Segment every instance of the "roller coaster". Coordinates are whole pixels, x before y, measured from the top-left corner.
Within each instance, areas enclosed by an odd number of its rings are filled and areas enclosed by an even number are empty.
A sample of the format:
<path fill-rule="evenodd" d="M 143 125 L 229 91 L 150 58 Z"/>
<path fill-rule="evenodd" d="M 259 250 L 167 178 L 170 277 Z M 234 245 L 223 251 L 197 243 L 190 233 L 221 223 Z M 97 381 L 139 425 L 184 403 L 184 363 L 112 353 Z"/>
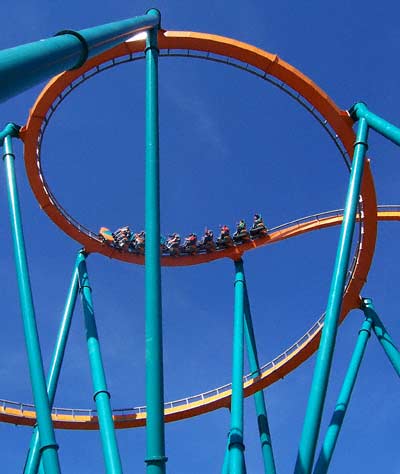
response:
<path fill-rule="evenodd" d="M 222 474 L 246 473 L 243 428 L 243 398 L 255 396 L 257 416 L 263 420 L 259 425 L 264 472 L 275 474 L 276 469 L 263 390 L 295 369 L 316 352 L 316 364 L 295 469 L 296 474 L 327 473 L 370 332 L 375 333 L 396 372 L 400 375 L 400 354 L 375 310 L 371 299 L 362 297 L 361 293 L 371 267 L 376 241 L 377 221 L 400 221 L 400 206 L 378 206 L 369 161 L 366 157 L 369 129 L 374 130 L 400 146 L 400 129 L 368 110 L 365 104 L 358 102 L 348 110 L 342 110 L 310 79 L 277 56 L 236 40 L 204 33 L 168 31 L 161 28 L 159 11 L 152 9 L 142 16 L 80 31 L 66 30 L 49 39 L 0 52 L 0 97 L 4 101 L 46 79 L 51 79 L 39 95 L 24 126 L 9 123 L 0 134 L 7 179 L 7 188 L 22 313 L 34 404 L 0 399 L 0 422 L 32 426 L 34 430 L 24 469 L 25 474 L 37 473 L 40 467 L 47 473 L 61 472 L 54 429 L 100 430 L 105 466 L 107 473 L 121 473 L 122 467 L 115 430 L 146 426 L 147 438 L 146 471 L 150 474 L 166 473 L 164 423 L 201 415 L 220 408 L 228 408 L 232 416 Z M 176 256 L 160 250 L 159 148 L 158 109 L 158 57 L 174 56 L 222 63 L 258 77 L 281 90 L 307 111 L 330 137 L 350 171 L 348 191 L 344 209 L 310 215 L 267 229 L 269 233 L 208 251 L 180 252 Z M 42 164 L 42 144 L 48 125 L 59 106 L 78 87 L 104 71 L 141 59 L 146 66 L 146 244 L 142 251 L 123 251 L 80 223 L 64 209 L 47 183 Z M 235 269 L 235 295 L 232 376 L 231 383 L 177 400 L 164 402 L 163 377 L 161 267 L 194 266 L 219 259 L 232 259 Z M 337 253 L 326 310 L 306 333 L 270 362 L 259 364 L 243 262 L 244 253 L 304 234 L 333 226 L 341 226 Z M 144 265 L 146 278 L 146 406 L 119 409 L 111 407 L 97 332 L 86 259 L 92 253 L 134 264 Z M 15 174 L 12 142 L 15 137 L 23 140 L 25 166 L 30 185 L 41 208 L 62 231 L 82 247 L 78 254 L 47 383 L 45 378 L 32 300 Z M 82 300 L 96 409 L 53 407 L 54 400 L 75 302 L 80 292 Z M 343 408 L 334 414 L 317 461 L 315 456 L 338 326 L 351 311 L 359 308 L 364 311 L 365 317 L 338 403 Z M 244 375 L 243 366 L 245 337 L 251 373 Z M 350 255 L 353 241 L 357 244 L 352 260 Z M 143 38 L 135 35 L 145 32 Z"/>

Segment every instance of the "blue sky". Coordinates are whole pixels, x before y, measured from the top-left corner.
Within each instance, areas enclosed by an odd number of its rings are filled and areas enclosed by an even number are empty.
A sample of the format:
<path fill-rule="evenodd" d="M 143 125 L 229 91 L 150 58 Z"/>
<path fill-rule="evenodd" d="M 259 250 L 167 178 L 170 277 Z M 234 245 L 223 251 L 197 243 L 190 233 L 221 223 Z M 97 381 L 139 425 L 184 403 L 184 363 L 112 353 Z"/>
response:
<path fill-rule="evenodd" d="M 214 229 L 261 212 L 270 227 L 310 214 L 343 207 L 348 175 L 340 155 L 324 131 L 304 110 L 276 89 L 257 78 L 222 65 L 187 59 L 162 58 L 160 62 L 161 186 L 163 232 L 200 233 L 206 224 Z M 25 0 L 8 5 L 0 42 L 1 49 L 51 36 L 62 29 L 79 29 L 141 14 L 153 6 L 161 10 L 164 29 L 201 31 L 233 37 L 275 53 L 313 79 L 344 110 L 361 98 L 377 113 L 398 124 L 396 110 L 399 99 L 397 62 L 399 38 L 397 2 L 289 2 L 201 2 L 96 2 Z M 113 228 L 127 224 L 137 231 L 144 227 L 144 63 L 139 61 L 104 73 L 80 87 L 60 106 L 48 128 L 43 147 L 43 165 L 48 182 L 60 203 L 81 223 L 96 231 L 101 225 Z M 165 400 L 171 400 L 206 391 L 230 381 L 233 302 L 233 263 L 223 260 L 206 265 L 163 270 L 165 377 Z M 263 248 L 245 256 L 245 267 L 261 362 L 268 362 L 303 335 L 325 309 L 339 229 L 328 229 Z M 113 408 L 144 405 L 144 269 L 93 255 L 88 262 L 100 338 Z M 396 376 L 376 340 L 371 338 L 332 464 L 331 473 L 399 473 L 400 461 L 397 446 L 399 400 Z M 21 145 L 16 144 L 18 177 L 33 290 L 45 366 L 48 366 L 78 244 L 70 240 L 41 212 L 28 185 L 23 166 Z M 3 174 L 0 195 L 2 245 L 0 249 L 3 321 L 0 342 L 1 399 L 32 402 L 17 294 Z M 220 473 L 229 425 L 228 411 L 221 411 L 166 426 L 168 472 L 175 474 Z M 265 391 L 278 471 L 286 474 L 293 471 L 315 358 Z M 373 297 L 377 309 L 395 340 L 400 341 L 397 300 L 399 273 L 397 262 L 398 223 L 381 223 L 374 262 L 363 295 Z M 60 407 L 94 407 L 81 309 L 78 303 L 55 404 Z M 58 431 L 62 472 L 74 474 L 104 472 L 99 433 Z M 370 132 L 370 154 L 379 204 L 399 204 L 399 149 Z M 363 317 L 354 310 L 339 330 L 322 432 L 329 420 Z M 2 444 L 2 473 L 21 473 L 31 433 L 30 428 L 0 425 Z M 117 432 L 125 472 L 144 472 L 145 436 L 143 428 Z M 263 472 L 252 399 L 245 400 L 245 438 L 248 474 Z M 41 86 L 1 105 L 2 120 L 24 124 Z"/>

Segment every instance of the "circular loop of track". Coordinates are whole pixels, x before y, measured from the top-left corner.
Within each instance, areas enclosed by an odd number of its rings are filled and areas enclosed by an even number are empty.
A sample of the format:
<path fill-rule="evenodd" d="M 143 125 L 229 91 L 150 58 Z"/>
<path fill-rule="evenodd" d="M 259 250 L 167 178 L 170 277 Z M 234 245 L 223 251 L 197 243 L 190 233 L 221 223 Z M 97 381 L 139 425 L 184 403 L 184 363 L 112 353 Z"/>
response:
<path fill-rule="evenodd" d="M 73 88 L 72 84 L 80 76 L 106 62 L 115 62 L 122 56 L 140 53 L 145 49 L 143 40 L 125 43 L 89 61 L 80 69 L 63 73 L 52 80 L 41 93 L 32 109 L 26 127 L 20 132 L 25 144 L 25 163 L 30 184 L 42 208 L 55 223 L 72 238 L 84 245 L 87 250 L 134 263 L 143 263 L 143 258 L 137 255 L 118 253 L 100 242 L 95 234 L 89 234 L 64 213 L 47 186 L 41 171 L 40 155 L 37 151 L 46 119 L 52 112 L 53 104 L 66 89 Z M 230 58 L 245 63 L 269 76 L 275 77 L 305 99 L 323 117 L 350 156 L 354 139 L 352 122 L 345 111 L 340 110 L 326 94 L 308 78 L 293 67 L 276 56 L 249 45 L 230 39 L 208 34 L 188 32 L 160 32 L 159 45 L 161 50 L 194 50 Z M 370 167 L 367 161 L 362 182 L 362 211 L 359 217 L 362 222 L 362 230 L 354 264 L 344 294 L 340 320 L 344 319 L 350 310 L 359 306 L 359 295 L 367 277 L 375 247 L 377 218 L 376 197 Z M 250 395 L 283 377 L 302 363 L 317 349 L 323 322 L 322 317 L 302 338 L 276 359 L 274 365 L 267 364 L 258 376 L 248 378 L 245 382 L 245 397 Z M 240 254 L 255 247 L 287 238 L 315 229 L 340 224 L 341 218 L 331 217 L 293 228 L 274 232 L 269 240 L 253 242 L 234 249 L 193 257 L 163 258 L 162 265 L 190 265 L 224 257 L 235 258 Z M 228 407 L 231 395 L 230 387 L 208 391 L 209 396 L 201 395 L 187 398 L 185 403 L 168 402 L 165 412 L 167 422 L 198 415 L 223 407 Z M 72 409 L 66 413 L 53 414 L 55 425 L 60 428 L 79 429 L 98 429 L 97 417 L 92 415 L 79 416 L 80 409 Z M 35 413 L 10 408 L 4 406 L 0 411 L 0 419 L 17 424 L 35 424 Z M 114 416 L 118 429 L 145 425 L 145 412 L 124 414 L 121 410 L 114 410 Z"/>
<path fill-rule="evenodd" d="M 161 54 L 174 56 L 185 55 L 228 64 L 242 69 L 272 83 L 295 99 L 313 115 L 329 134 L 346 161 L 351 153 L 351 148 L 353 139 L 352 122 L 347 113 L 339 109 L 320 88 L 300 72 L 276 56 L 246 44 L 234 40 L 213 35 L 185 32 L 161 32 L 159 36 L 159 45 Z M 21 133 L 25 146 L 25 163 L 30 183 L 41 207 L 53 221 L 59 227 L 69 236 L 84 246 L 88 252 L 100 253 L 108 257 L 138 264 L 144 264 L 144 256 L 115 249 L 101 240 L 97 234 L 87 229 L 66 212 L 58 202 L 46 181 L 41 164 L 41 142 L 48 123 L 59 104 L 78 86 L 104 70 L 132 60 L 143 58 L 144 41 L 130 41 L 92 59 L 79 69 L 65 72 L 51 80 L 39 96 L 31 111 L 26 125 Z M 199 264 L 226 257 L 237 258 L 246 251 L 277 241 L 277 235 L 272 238 L 264 238 L 227 249 L 214 252 L 191 255 L 183 255 L 179 257 L 163 256 L 160 263 L 164 266 L 179 266 Z M 190 55 L 190 51 L 195 51 L 198 55 Z"/>

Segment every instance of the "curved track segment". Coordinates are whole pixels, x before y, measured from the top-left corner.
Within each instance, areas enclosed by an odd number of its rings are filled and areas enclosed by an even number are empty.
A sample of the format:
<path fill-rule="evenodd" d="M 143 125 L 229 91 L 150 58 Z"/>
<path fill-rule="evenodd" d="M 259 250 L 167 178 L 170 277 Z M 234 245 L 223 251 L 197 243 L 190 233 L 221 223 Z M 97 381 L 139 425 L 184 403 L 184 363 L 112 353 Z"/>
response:
<path fill-rule="evenodd" d="M 296 368 L 317 350 L 323 324 L 324 315 L 303 336 L 284 352 L 271 361 L 261 367 L 261 375 L 254 379 L 250 374 L 244 377 L 245 396 L 250 396 L 256 391 L 266 387 L 283 377 Z M 223 407 L 230 408 L 231 385 L 227 384 L 204 393 L 165 403 L 165 422 L 171 422 L 203 414 Z M 97 417 L 93 410 L 85 409 L 74 409 L 54 408 L 52 415 L 55 426 L 60 429 L 98 430 L 98 422 Z M 282 225 L 282 238 L 287 238 L 307 232 L 341 224 L 343 216 L 339 211 L 332 211 L 327 213 L 319 214 L 293 222 L 291 226 Z M 36 415 L 33 405 L 23 404 L 2 399 L 0 403 L 0 421 L 14 424 L 34 426 L 36 419 Z M 131 428 L 145 425 L 146 411 L 145 406 L 125 409 L 113 409 L 116 428 Z M 382 221 L 400 221 L 400 206 L 380 206 L 377 218 Z M 343 305 L 341 319 L 342 321 L 348 311 L 358 306 L 359 298 L 355 300 L 356 306 Z M 351 278 L 361 282 L 357 269 L 360 262 L 356 262 Z"/>
<path fill-rule="evenodd" d="M 53 221 L 58 226 L 69 236 L 84 246 L 89 253 L 100 253 L 108 257 L 138 264 L 144 264 L 144 257 L 137 254 L 119 251 L 102 242 L 97 234 L 87 229 L 70 216 L 57 201 L 46 181 L 42 171 L 40 152 L 41 141 L 48 122 L 54 111 L 66 95 L 73 90 L 83 76 L 86 80 L 98 73 L 100 67 L 106 69 L 126 60 L 122 58 L 142 54 L 144 47 L 144 41 L 129 41 L 89 61 L 80 69 L 65 72 L 51 80 L 39 96 L 31 111 L 26 125 L 20 133 L 25 145 L 25 164 L 30 184 L 41 207 Z M 244 68 L 263 77 L 273 77 L 290 90 L 294 92 L 293 96 L 309 104 L 309 110 L 316 110 L 323 118 L 323 126 L 329 125 L 333 132 L 335 141 L 342 144 L 348 155 L 352 155 L 352 147 L 355 137 L 352 128 L 353 123 L 347 112 L 339 109 L 323 90 L 299 71 L 275 55 L 241 42 L 228 38 L 203 33 L 162 31 L 159 35 L 159 48 L 165 51 L 196 51 L 205 54 L 204 59 L 219 57 L 246 65 Z M 226 257 L 237 258 L 244 252 L 260 245 L 261 241 L 255 245 L 249 243 L 237 248 L 190 256 L 170 257 L 163 256 L 160 263 L 164 266 L 182 266 L 199 264 Z M 366 233 L 374 234 L 375 221 L 375 195 L 370 169 L 366 167 L 362 189 Z M 266 238 L 263 243 L 270 242 Z"/>
<path fill-rule="evenodd" d="M 40 160 L 40 146 L 42 137 L 49 119 L 60 101 L 74 88 L 74 83 L 83 75 L 90 77 L 103 64 L 115 65 L 124 57 L 143 53 L 144 41 L 130 41 L 89 61 L 80 69 L 63 73 L 52 80 L 41 93 L 31 111 L 26 127 L 20 132 L 25 144 L 25 162 L 29 181 L 41 207 L 48 215 L 65 233 L 84 246 L 88 252 L 96 252 L 133 263 L 143 264 L 143 257 L 133 254 L 118 252 L 100 242 L 97 235 L 85 229 L 63 210 L 56 200 L 43 175 Z M 272 77 L 295 98 L 301 97 L 301 103 L 306 103 L 309 111 L 317 111 L 323 119 L 322 124 L 329 124 L 336 144 L 340 143 L 350 157 L 355 136 L 352 127 L 352 122 L 347 113 L 336 106 L 326 93 L 299 71 L 276 56 L 254 47 L 231 39 L 208 34 L 188 32 L 160 32 L 159 45 L 161 50 L 198 51 L 205 53 L 205 59 L 212 55 L 243 63 L 254 73 L 264 78 Z M 355 260 L 343 299 L 341 321 L 353 309 L 359 306 L 359 295 L 368 273 L 375 247 L 377 218 L 375 190 L 369 164 L 366 162 L 361 191 L 361 234 Z M 254 379 L 250 377 L 245 378 L 245 395 L 248 396 L 278 380 L 297 367 L 317 349 L 323 321 L 322 317 L 304 336 L 286 351 L 264 367 L 260 376 Z M 331 215 L 327 217 L 305 220 L 275 229 L 268 238 L 248 243 L 233 249 L 189 257 L 164 257 L 161 264 L 171 266 L 195 264 L 226 257 L 236 259 L 244 252 L 265 244 L 275 242 L 317 229 L 340 224 L 343 218 Z M 212 391 L 166 404 L 166 421 L 173 421 L 201 414 L 222 407 L 228 407 L 230 402 L 230 384 Z M 70 429 L 98 429 L 97 418 L 91 411 L 54 409 L 53 416 L 56 427 Z M 7 402 L 0 409 L 0 420 L 18 424 L 35 424 L 35 412 L 27 407 Z M 114 411 L 116 426 L 122 428 L 145 425 L 145 408 Z"/>

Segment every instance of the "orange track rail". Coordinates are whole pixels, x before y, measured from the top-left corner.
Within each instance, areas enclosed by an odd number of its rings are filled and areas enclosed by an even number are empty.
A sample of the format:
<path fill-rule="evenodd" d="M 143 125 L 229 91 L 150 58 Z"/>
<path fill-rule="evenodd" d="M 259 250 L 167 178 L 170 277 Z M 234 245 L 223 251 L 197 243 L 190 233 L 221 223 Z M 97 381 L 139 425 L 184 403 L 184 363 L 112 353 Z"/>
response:
<path fill-rule="evenodd" d="M 41 207 L 53 221 L 59 227 L 69 236 L 84 246 L 89 253 L 100 253 L 108 257 L 138 264 L 144 264 L 144 256 L 120 251 L 100 241 L 94 233 L 90 235 L 79 225 L 75 224 L 61 210 L 43 175 L 38 151 L 43 125 L 53 105 L 58 99 L 79 77 L 100 65 L 131 54 L 142 54 L 144 47 L 144 41 L 131 41 L 123 44 L 90 60 L 80 69 L 65 72 L 53 78 L 43 90 L 32 108 L 26 125 L 20 132 L 25 145 L 25 164 L 29 180 L 34 193 Z M 346 111 L 340 110 L 324 91 L 299 71 L 275 55 L 241 42 L 219 36 L 200 33 L 162 31 L 159 35 L 159 44 L 160 50 L 200 51 L 240 61 L 281 81 L 295 91 L 309 103 L 326 119 L 351 157 L 353 141 L 355 137 L 352 128 L 353 123 Z M 161 262 L 162 266 L 176 266 L 193 265 L 227 257 L 237 258 L 242 252 L 254 248 L 251 242 L 236 249 L 230 249 L 192 256 L 162 257 Z M 369 168 L 366 169 L 362 193 L 365 199 L 375 202 L 375 194 Z M 364 202 L 366 216 L 374 206 Z"/>
<path fill-rule="evenodd" d="M 245 382 L 245 397 L 249 396 L 261 388 L 265 388 L 286 375 L 297 367 L 315 352 L 318 346 L 323 323 L 318 321 L 314 326 L 315 330 L 309 337 L 303 336 L 292 351 L 288 350 L 276 358 L 277 362 L 268 363 L 258 378 L 250 379 Z M 165 412 L 165 422 L 171 422 L 206 413 L 224 407 L 229 408 L 231 394 L 230 385 L 174 402 L 167 402 Z M 54 408 L 52 416 L 56 428 L 67 429 L 94 430 L 98 429 L 98 420 L 91 410 Z M 14 402 L 9 402 L 0 407 L 0 421 L 14 424 L 33 426 L 36 420 L 36 414 L 32 407 Z M 296 236 L 305 233 L 341 224 L 343 216 L 334 216 L 315 221 L 311 223 L 296 224 L 280 233 L 282 239 L 276 239 L 274 233 L 271 237 L 274 241 Z M 114 410 L 114 418 L 116 429 L 144 426 L 146 417 L 145 406 L 136 413 L 131 409 L 127 414 L 121 414 L 124 410 Z M 400 211 L 391 210 L 378 212 L 378 219 L 385 221 L 400 221 Z M 342 312 L 342 321 L 347 309 L 343 305 Z"/>
<path fill-rule="evenodd" d="M 94 252 L 133 263 L 143 264 L 143 257 L 133 254 L 118 252 L 100 242 L 95 237 L 84 232 L 62 213 L 46 183 L 41 170 L 40 156 L 37 152 L 44 122 L 53 104 L 64 90 L 84 73 L 101 64 L 129 54 L 141 53 L 144 48 L 144 41 L 131 41 L 119 46 L 87 62 L 82 68 L 63 73 L 51 80 L 39 96 L 31 111 L 26 126 L 20 131 L 25 147 L 25 165 L 32 189 L 41 207 L 55 223 L 68 235 L 83 245 L 88 252 Z M 351 157 L 355 135 L 352 128 L 352 122 L 347 113 L 338 108 L 325 92 L 299 71 L 275 55 L 238 41 L 213 35 L 189 32 L 163 32 L 159 36 L 159 48 L 165 49 L 202 51 L 242 61 L 263 72 L 280 80 L 302 96 L 307 101 L 326 119 Z M 375 190 L 369 164 L 367 160 L 362 183 L 362 218 L 363 230 L 354 268 L 343 298 L 341 317 L 341 322 L 349 311 L 359 306 L 359 295 L 371 265 L 376 239 L 377 215 Z M 330 217 L 313 223 L 307 222 L 272 233 L 268 238 L 246 243 L 238 247 L 208 254 L 175 258 L 162 257 L 162 266 L 192 265 L 226 257 L 236 259 L 244 252 L 258 247 L 314 230 L 340 224 L 342 217 Z M 315 352 L 318 346 L 322 324 L 317 322 L 317 328 L 310 337 L 302 338 L 293 351 L 284 355 L 258 377 L 245 382 L 245 397 L 273 383 L 297 367 Z M 175 421 L 229 406 L 231 393 L 228 385 L 226 390 L 209 392 L 210 396 L 201 395 L 185 399 L 185 403 L 170 403 L 171 407 L 165 410 L 166 421 Z M 98 429 L 97 416 L 79 415 L 80 410 L 73 410 L 67 414 L 53 413 L 55 427 L 67 429 Z M 17 424 L 34 425 L 36 412 L 18 408 L 12 408 L 5 404 L 0 410 L 0 421 Z M 117 429 L 145 425 L 145 412 L 140 413 L 119 415 L 114 411 L 114 418 Z M 391 219 L 398 219 L 400 214 L 391 214 Z"/>

